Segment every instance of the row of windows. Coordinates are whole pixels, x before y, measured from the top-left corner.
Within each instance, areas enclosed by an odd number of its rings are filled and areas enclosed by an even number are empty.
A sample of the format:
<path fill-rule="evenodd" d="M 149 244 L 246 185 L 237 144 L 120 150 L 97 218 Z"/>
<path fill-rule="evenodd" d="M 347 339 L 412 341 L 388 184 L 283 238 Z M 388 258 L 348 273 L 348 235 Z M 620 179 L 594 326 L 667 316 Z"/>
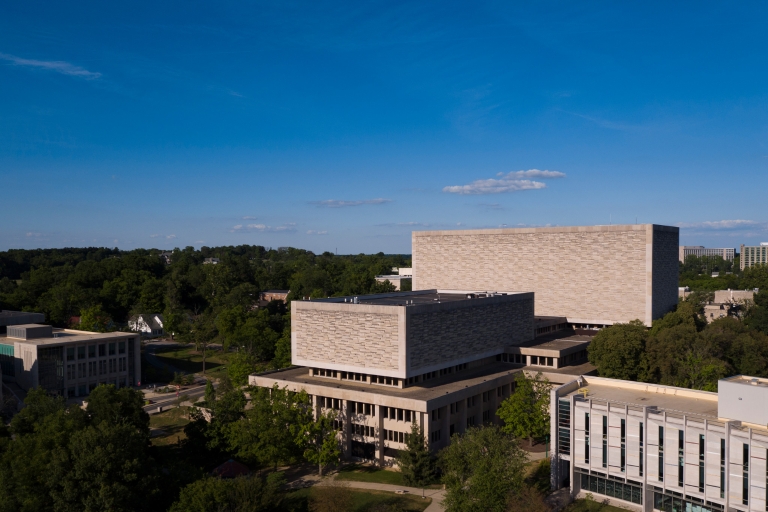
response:
<path fill-rule="evenodd" d="M 507 362 L 515 364 L 523 364 L 523 365 L 527 364 L 527 356 L 520 354 L 510 354 L 505 353 L 499 354 L 496 357 L 497 362 Z"/>
<path fill-rule="evenodd" d="M 638 504 L 642 504 L 642 484 L 637 484 L 625 483 L 593 475 L 583 473 L 580 475 L 581 483 L 581 490 L 591 492 Z"/>
<path fill-rule="evenodd" d="M 83 378 L 109 374 L 126 371 L 127 367 L 127 358 L 115 358 L 104 360 L 93 361 L 71 364 L 67 364 L 67 379 L 71 380 L 78 378 Z"/>
<path fill-rule="evenodd" d="M 353 423 L 351 425 L 351 432 L 354 434 L 367 437 L 375 437 L 375 427 L 370 426 L 366 425 L 362 425 Z"/>
<path fill-rule="evenodd" d="M 383 436 L 385 440 L 389 441 L 402 443 L 406 443 L 408 439 L 409 433 L 400 432 L 387 429 L 383 429 Z"/>
<path fill-rule="evenodd" d="M 468 368 L 468 363 L 463 363 L 461 364 L 452 366 L 420 375 L 408 378 L 406 382 L 410 385 L 416 383 L 433 379 L 464 370 Z"/>
<path fill-rule="evenodd" d="M 96 358 L 98 353 L 98 357 L 112 356 L 116 354 L 125 354 L 126 350 L 126 342 L 122 341 L 105 344 L 82 345 L 75 347 L 66 347 L 67 360 L 70 361 L 75 360 L 75 355 L 77 355 L 77 359 L 80 360 L 88 358 Z"/>
<path fill-rule="evenodd" d="M 370 383 L 375 384 L 394 386 L 399 386 L 400 380 L 396 378 L 371 375 L 352 372 L 338 372 L 334 370 L 321 369 L 315 368 L 312 375 L 316 376 L 351 381 L 358 382 L 367 382 L 370 378 Z"/>
<path fill-rule="evenodd" d="M 384 418 L 399 421 L 412 422 L 416 417 L 416 413 L 410 410 L 406 410 L 399 408 L 381 406 L 381 413 Z M 351 414 L 358 414 L 376 416 L 376 405 L 359 402 L 349 401 L 349 410 Z M 330 409 L 340 411 L 343 405 L 343 400 L 327 397 L 317 396 L 317 405 L 321 408 Z"/>

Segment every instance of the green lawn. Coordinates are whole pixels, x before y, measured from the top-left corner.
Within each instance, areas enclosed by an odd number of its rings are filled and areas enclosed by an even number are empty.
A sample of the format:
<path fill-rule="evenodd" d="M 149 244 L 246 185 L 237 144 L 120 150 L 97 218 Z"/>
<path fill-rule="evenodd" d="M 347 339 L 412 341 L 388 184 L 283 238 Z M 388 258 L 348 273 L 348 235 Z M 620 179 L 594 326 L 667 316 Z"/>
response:
<path fill-rule="evenodd" d="M 151 438 L 152 444 L 158 446 L 174 444 L 181 440 L 185 439 L 184 428 L 190 421 L 188 420 L 189 407 L 172 408 L 171 410 L 150 416 L 150 428 L 160 428 L 165 434 Z"/>
<path fill-rule="evenodd" d="M 402 475 L 399 471 L 383 469 L 378 467 L 360 464 L 349 464 L 340 469 L 337 474 L 336 480 L 369 482 L 403 486 L 407 485 L 403 481 Z M 435 484 L 426 487 L 429 488 L 441 488 L 441 485 Z"/>
<path fill-rule="evenodd" d="M 162 362 L 189 374 L 199 373 L 203 370 L 202 357 L 202 352 L 197 352 L 193 346 L 181 346 L 178 348 L 155 352 L 157 359 Z M 222 376 L 226 373 L 227 356 L 219 350 L 209 350 L 206 351 L 206 376 L 212 378 L 218 378 Z"/>
<path fill-rule="evenodd" d="M 407 495 L 400 495 L 386 491 L 351 489 L 352 493 L 353 506 L 350 512 L 366 512 L 379 505 L 388 505 L 394 510 L 406 512 L 422 512 L 431 502 L 430 498 L 424 499 L 419 496 Z M 308 503 L 315 488 L 307 488 L 289 492 L 284 501 L 284 509 L 298 512 L 308 510 Z"/>
<path fill-rule="evenodd" d="M 578 499 L 566 507 L 562 512 L 625 512 L 625 509 L 603 504 L 598 501 L 592 500 Z"/>

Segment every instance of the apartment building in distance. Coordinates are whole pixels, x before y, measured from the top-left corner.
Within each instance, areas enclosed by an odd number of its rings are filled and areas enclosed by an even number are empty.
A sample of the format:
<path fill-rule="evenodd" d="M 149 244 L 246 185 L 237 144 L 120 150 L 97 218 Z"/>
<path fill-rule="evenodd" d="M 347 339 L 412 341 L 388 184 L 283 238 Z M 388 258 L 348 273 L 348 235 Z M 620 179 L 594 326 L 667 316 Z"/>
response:
<path fill-rule="evenodd" d="M 678 266 L 679 228 L 646 224 L 642 225 L 625 225 L 433 231 L 417 231 L 412 233 L 413 289 L 525 290 L 536 293 L 536 316 L 564 316 L 570 325 L 597 327 L 640 319 L 647 326 L 676 306 L 678 299 Z"/>
<path fill-rule="evenodd" d="M 740 269 L 742 270 L 757 265 L 764 265 L 768 264 L 768 242 L 764 242 L 757 246 L 746 246 L 742 244 L 740 247 Z"/>
<path fill-rule="evenodd" d="M 737 511 L 765 511 L 768 504 L 768 407 L 768 379 L 736 376 L 719 381 L 717 393 L 602 378 L 584 376 L 551 390 L 551 420 L 553 445 L 552 464 L 552 484 L 554 488 L 570 487 L 573 497 L 583 497 L 590 492 L 598 502 L 605 500 L 621 507 L 639 511 L 667 510 L 704 512 Z"/>
<path fill-rule="evenodd" d="M 15 382 L 24 390 L 41 387 L 54 394 L 70 398 L 87 396 L 98 384 L 112 384 L 118 387 L 140 385 L 141 367 L 139 334 L 118 332 L 108 333 L 97 333 L 67 329 L 56 329 L 48 325 L 32 324 L 7 326 L 7 332 L 0 336 L 0 361 L 3 371 L 3 379 Z"/>
<path fill-rule="evenodd" d="M 702 246 L 679 246 L 679 262 L 684 263 L 686 257 L 691 256 L 701 257 L 705 256 L 720 257 L 727 261 L 733 261 L 735 257 L 735 248 L 706 248 Z"/>
<path fill-rule="evenodd" d="M 562 382 L 595 368 L 585 363 L 588 337 L 568 336 L 568 332 L 557 332 L 535 339 L 534 296 L 528 292 L 480 292 L 461 290 L 424 290 L 416 292 L 405 292 L 291 302 L 292 363 L 291 368 L 249 376 L 249 384 L 263 387 L 279 386 L 294 391 L 305 390 L 311 397 L 315 411 L 335 410 L 344 457 L 392 465 L 413 423 L 422 427 L 432 451 L 448 445 L 451 434 L 463 432 L 471 426 L 499 422 L 495 411 L 511 392 L 518 372 L 525 370 L 544 371 L 553 381 Z"/>

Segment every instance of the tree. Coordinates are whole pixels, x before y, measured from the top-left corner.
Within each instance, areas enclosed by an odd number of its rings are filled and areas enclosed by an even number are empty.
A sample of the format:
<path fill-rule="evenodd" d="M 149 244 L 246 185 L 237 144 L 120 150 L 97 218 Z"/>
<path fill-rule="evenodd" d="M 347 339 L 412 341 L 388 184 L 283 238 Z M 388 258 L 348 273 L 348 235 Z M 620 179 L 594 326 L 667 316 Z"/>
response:
<path fill-rule="evenodd" d="M 211 408 L 216 398 L 216 391 L 211 380 L 207 378 L 206 382 L 206 386 L 204 394 L 204 398 L 206 403 L 206 407 Z"/>
<path fill-rule="evenodd" d="M 505 400 L 501 404 L 497 412 L 498 416 L 504 421 L 503 432 L 513 435 L 518 438 L 528 438 L 531 445 L 534 439 L 542 438 L 550 432 L 550 418 L 549 411 L 551 386 L 548 380 L 542 377 L 540 372 L 533 378 L 526 377 L 522 372 L 517 375 L 514 392 Z"/>
<path fill-rule="evenodd" d="M 125 424 L 130 425 L 145 435 L 149 436 L 149 416 L 144 410 L 144 398 L 141 391 L 126 387 L 118 389 L 113 385 L 99 385 L 90 393 L 86 410 L 92 423 L 96 425 L 105 422 L 115 425 Z"/>
<path fill-rule="evenodd" d="M 615 324 L 599 331 L 588 347 L 589 362 L 597 366 L 600 376 L 617 379 L 637 381 L 644 373 L 644 369 L 647 365 L 645 358 L 645 346 L 647 338 L 647 329 L 641 321 L 636 320 L 626 324 Z"/>
<path fill-rule="evenodd" d="M 333 421 L 337 415 L 332 411 L 329 411 L 324 414 L 320 414 L 316 420 L 311 421 L 301 429 L 305 432 L 303 438 L 296 439 L 299 444 L 305 446 L 303 457 L 309 462 L 318 465 L 318 475 L 322 476 L 324 467 L 332 463 L 336 463 L 340 460 L 341 452 L 337 436 L 338 432 L 333 427 Z M 311 416 L 301 416 L 306 420 L 311 420 Z"/>
<path fill-rule="evenodd" d="M 254 357 L 250 354 L 244 351 L 240 351 L 231 355 L 227 367 L 227 374 L 234 385 L 241 386 L 248 383 L 248 376 L 256 370 L 256 362 Z"/>
<path fill-rule="evenodd" d="M 271 365 L 275 368 L 288 368 L 291 364 L 291 344 L 290 321 L 290 317 L 287 321 L 288 328 L 287 326 L 280 338 L 277 340 L 275 350 L 275 355 Z"/>
<path fill-rule="evenodd" d="M 169 512 L 218 512 L 222 511 L 239 512 L 268 512 L 278 509 L 283 497 L 281 489 L 285 482 L 285 476 L 281 473 L 275 472 L 268 475 L 265 479 L 255 476 L 244 476 L 230 480 L 208 477 L 195 481 L 182 489 L 178 500 L 172 506 Z"/>
<path fill-rule="evenodd" d="M 449 445 L 440 452 L 439 465 L 442 471 L 446 492 L 443 505 L 447 512 L 472 512 L 476 511 L 503 512 L 507 509 L 511 497 L 522 489 L 526 456 L 515 438 L 503 432 L 495 425 L 478 428 L 470 428 L 462 436 L 454 435 Z"/>
<path fill-rule="evenodd" d="M 763 333 L 764 334 L 768 334 L 768 289 L 764 289 L 755 294 L 754 299 L 754 305 L 749 309 L 744 323 L 751 328 Z"/>
<path fill-rule="evenodd" d="M 429 484 L 435 476 L 435 461 L 430 451 L 425 438 L 423 428 L 414 421 L 411 425 L 411 432 L 406 438 L 406 448 L 399 452 L 397 460 L 405 484 L 414 487 L 423 487 Z"/>
<path fill-rule="evenodd" d="M 101 305 L 95 305 L 89 308 L 81 310 L 80 320 L 80 324 L 79 328 L 86 331 L 97 332 L 106 332 L 114 330 L 114 324 L 112 320 L 103 310 Z"/>

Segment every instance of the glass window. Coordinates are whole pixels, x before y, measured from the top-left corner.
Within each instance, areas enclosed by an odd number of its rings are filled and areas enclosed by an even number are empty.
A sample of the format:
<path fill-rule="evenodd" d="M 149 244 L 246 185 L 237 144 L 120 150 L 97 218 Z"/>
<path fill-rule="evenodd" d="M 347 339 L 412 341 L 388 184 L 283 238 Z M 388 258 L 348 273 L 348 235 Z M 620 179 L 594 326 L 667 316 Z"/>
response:
<path fill-rule="evenodd" d="M 91 358 L 95 358 L 96 356 L 96 345 L 89 345 L 88 348 L 88 357 Z"/>
<path fill-rule="evenodd" d="M 68 347 L 67 350 L 67 360 L 74 360 L 75 358 L 75 351 L 74 347 Z"/>
<path fill-rule="evenodd" d="M 115 343 L 110 343 L 109 346 L 109 355 L 115 355 Z"/>
<path fill-rule="evenodd" d="M 78 359 L 85 359 L 85 346 L 78 346 L 77 349 L 78 355 Z"/>
<path fill-rule="evenodd" d="M 122 341 L 118 343 L 118 350 L 119 354 L 123 354 L 125 353 L 125 349 L 126 343 L 125 341 Z"/>
<path fill-rule="evenodd" d="M 100 344 L 98 347 L 99 357 L 103 357 L 106 356 L 106 344 Z"/>

